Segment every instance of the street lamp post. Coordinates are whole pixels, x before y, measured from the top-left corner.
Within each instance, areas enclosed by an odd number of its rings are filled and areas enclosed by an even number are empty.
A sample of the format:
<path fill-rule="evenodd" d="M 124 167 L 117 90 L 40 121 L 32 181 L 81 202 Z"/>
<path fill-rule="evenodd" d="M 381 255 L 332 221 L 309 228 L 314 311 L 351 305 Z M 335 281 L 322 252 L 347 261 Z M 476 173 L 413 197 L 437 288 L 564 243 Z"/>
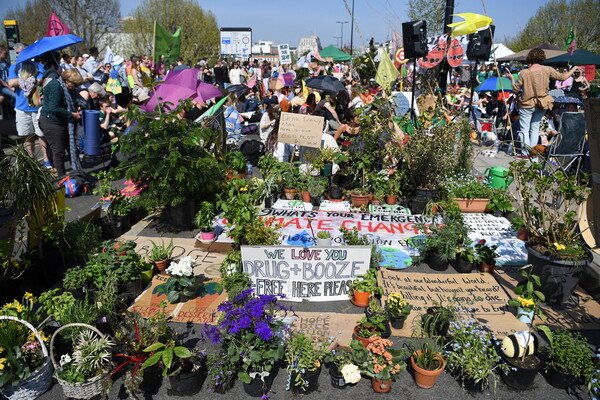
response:
<path fill-rule="evenodd" d="M 350 21 L 337 21 L 335 22 L 341 24 L 341 40 L 340 50 L 343 46 L 343 25 L 349 22 Z"/>
<path fill-rule="evenodd" d="M 336 40 L 336 47 L 338 43 L 338 39 L 341 39 L 342 38 L 338 36 L 334 36 L 334 37 Z"/>

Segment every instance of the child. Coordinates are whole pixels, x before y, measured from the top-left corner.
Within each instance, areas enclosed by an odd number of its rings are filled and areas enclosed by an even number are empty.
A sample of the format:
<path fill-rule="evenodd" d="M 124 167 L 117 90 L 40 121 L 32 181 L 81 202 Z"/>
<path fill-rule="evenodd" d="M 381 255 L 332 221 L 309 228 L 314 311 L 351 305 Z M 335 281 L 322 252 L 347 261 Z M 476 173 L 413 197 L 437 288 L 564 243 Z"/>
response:
<path fill-rule="evenodd" d="M 100 130 L 102 137 L 102 142 L 107 143 L 109 142 L 114 143 L 118 141 L 117 135 L 121 130 L 114 109 L 112 108 L 110 100 L 106 99 L 99 100 L 100 114 L 99 118 L 100 126 Z"/>

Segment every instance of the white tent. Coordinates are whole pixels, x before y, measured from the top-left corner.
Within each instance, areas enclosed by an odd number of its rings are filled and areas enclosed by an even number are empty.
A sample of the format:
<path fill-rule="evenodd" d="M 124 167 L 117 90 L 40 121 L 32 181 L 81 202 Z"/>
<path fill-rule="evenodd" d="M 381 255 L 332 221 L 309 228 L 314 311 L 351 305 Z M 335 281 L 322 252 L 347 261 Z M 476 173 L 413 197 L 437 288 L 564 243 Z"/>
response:
<path fill-rule="evenodd" d="M 515 52 L 506 47 L 504 44 L 500 43 L 493 45 L 493 46 L 489 61 L 494 61 L 494 59 L 496 59 L 511 55 L 515 53 Z"/>

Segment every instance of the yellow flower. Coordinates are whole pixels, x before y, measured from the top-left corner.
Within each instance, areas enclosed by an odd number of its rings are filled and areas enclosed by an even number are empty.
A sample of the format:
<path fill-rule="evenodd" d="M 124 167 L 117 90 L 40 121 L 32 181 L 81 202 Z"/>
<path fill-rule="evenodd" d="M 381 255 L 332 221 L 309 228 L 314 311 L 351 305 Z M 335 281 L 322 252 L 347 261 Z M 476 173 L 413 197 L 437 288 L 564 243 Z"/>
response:
<path fill-rule="evenodd" d="M 4 365 L 7 360 L 6 358 L 0 358 L 0 370 L 3 370 L 5 367 L 5 365 Z"/>
<path fill-rule="evenodd" d="M 565 250 L 566 248 L 565 246 L 556 242 L 552 243 L 557 251 Z"/>
<path fill-rule="evenodd" d="M 4 352 L 6 350 L 2 347 L 0 347 L 0 353 Z"/>
<path fill-rule="evenodd" d="M 535 303 L 533 299 L 527 298 L 518 297 L 517 299 L 520 303 L 522 307 L 526 308 L 530 308 L 535 306 Z"/>
<path fill-rule="evenodd" d="M 242 187 L 241 186 L 240 191 L 243 192 L 248 191 L 248 187 L 246 186 Z"/>
<path fill-rule="evenodd" d="M 26 292 L 24 295 L 25 300 L 26 299 L 30 299 L 33 298 L 33 294 L 29 292 Z"/>
<path fill-rule="evenodd" d="M 16 306 L 17 313 L 18 312 L 20 313 L 23 312 L 23 308 L 20 304 Z"/>

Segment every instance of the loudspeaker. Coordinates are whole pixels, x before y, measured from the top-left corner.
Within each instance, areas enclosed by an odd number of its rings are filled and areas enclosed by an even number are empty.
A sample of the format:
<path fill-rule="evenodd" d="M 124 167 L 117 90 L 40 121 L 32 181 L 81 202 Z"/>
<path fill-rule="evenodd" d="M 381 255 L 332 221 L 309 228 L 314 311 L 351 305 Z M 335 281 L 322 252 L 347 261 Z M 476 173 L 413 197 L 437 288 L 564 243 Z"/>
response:
<path fill-rule="evenodd" d="M 402 23 L 402 27 L 404 48 L 404 54 L 405 58 L 416 58 L 425 56 L 428 53 L 426 31 L 426 20 L 419 20 L 417 21 L 413 21 Z"/>
<path fill-rule="evenodd" d="M 466 53 L 469 60 L 488 61 L 489 59 L 492 48 L 493 38 L 495 27 L 494 25 L 490 25 L 489 28 L 483 30 L 469 35 L 469 40 Z"/>

